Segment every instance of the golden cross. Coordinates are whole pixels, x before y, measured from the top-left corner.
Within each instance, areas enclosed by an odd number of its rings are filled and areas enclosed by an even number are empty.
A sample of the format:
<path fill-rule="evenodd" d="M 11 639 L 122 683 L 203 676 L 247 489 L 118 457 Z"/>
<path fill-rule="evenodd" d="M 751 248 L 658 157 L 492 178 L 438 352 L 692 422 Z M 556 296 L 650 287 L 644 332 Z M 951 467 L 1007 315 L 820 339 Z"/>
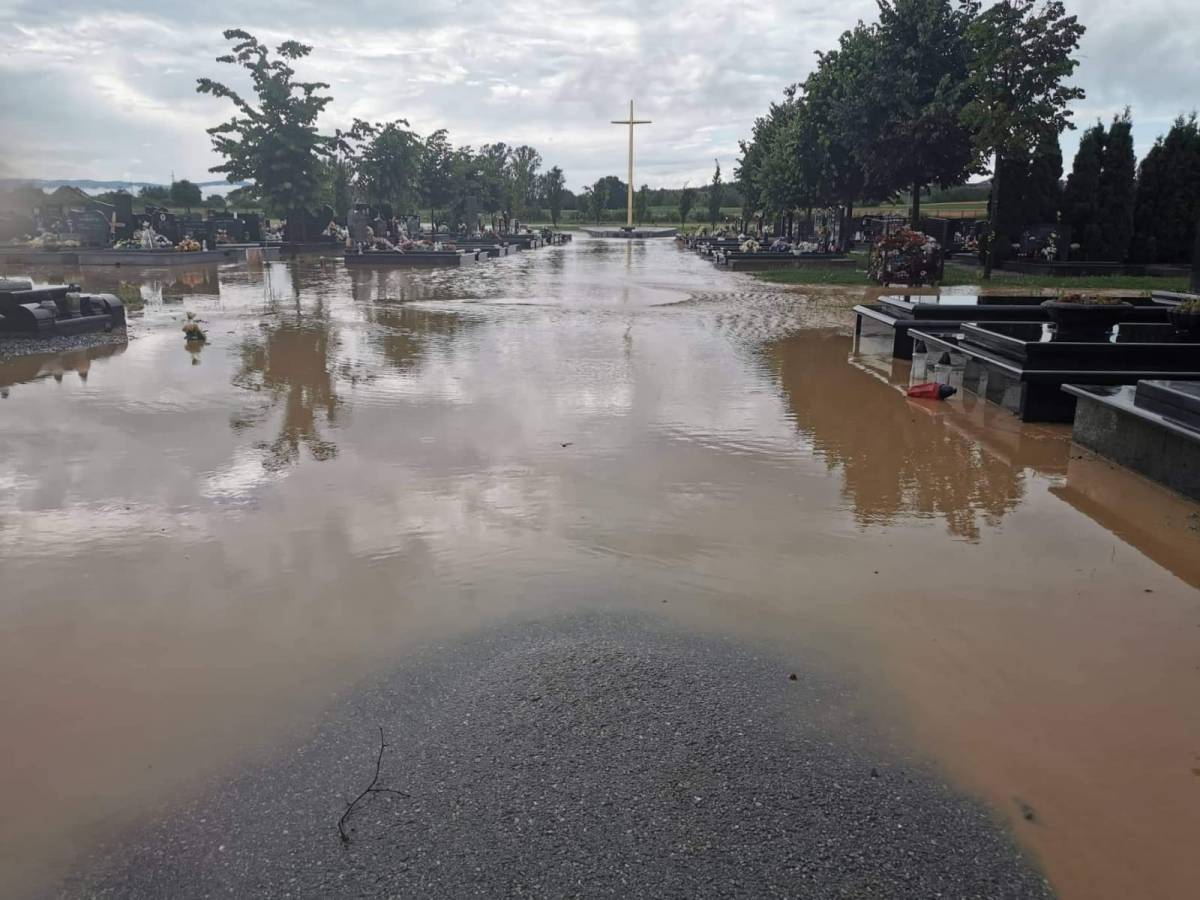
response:
<path fill-rule="evenodd" d="M 627 198 L 627 226 L 633 228 L 633 199 L 634 189 L 633 185 L 634 179 L 633 169 L 634 149 L 634 126 L 641 124 L 651 124 L 651 120 L 634 120 L 634 113 L 633 100 L 630 100 L 629 118 L 625 120 L 612 120 L 611 124 L 621 124 L 629 126 L 628 173 Z"/>

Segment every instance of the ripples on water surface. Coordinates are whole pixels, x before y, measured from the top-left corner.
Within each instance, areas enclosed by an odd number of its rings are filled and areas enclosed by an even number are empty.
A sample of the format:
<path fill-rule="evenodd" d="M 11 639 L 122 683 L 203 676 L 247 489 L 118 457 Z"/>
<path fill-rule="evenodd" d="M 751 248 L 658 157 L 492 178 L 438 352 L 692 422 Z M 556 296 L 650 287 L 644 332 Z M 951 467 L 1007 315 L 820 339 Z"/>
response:
<path fill-rule="evenodd" d="M 465 632 L 514 613 L 610 606 L 643 608 L 688 626 L 736 632 L 838 668 L 903 740 L 993 802 L 1041 857 L 1065 897 L 1184 897 L 1200 875 L 1192 850 L 1200 825 L 1200 518 L 1195 507 L 1072 449 L 1064 429 L 1022 426 L 1005 413 L 962 400 L 936 407 L 905 401 L 906 365 L 850 350 L 850 290 L 781 294 L 744 276 L 723 273 L 671 244 L 576 241 L 457 272 L 360 271 L 318 260 L 165 272 L 36 272 L 41 280 L 78 279 L 89 290 L 139 290 L 147 302 L 127 345 L 0 362 L 0 681 L 0 721 L 5 722 L 0 878 L 24 886 L 63 866 L 97 837 L 232 764 L 259 756 L 365 675 L 386 669 L 413 643 Z M 189 353 L 179 331 L 186 309 L 207 320 L 211 343 Z M 1038 810 L 1036 825 L 1017 815 L 1017 800 Z"/>

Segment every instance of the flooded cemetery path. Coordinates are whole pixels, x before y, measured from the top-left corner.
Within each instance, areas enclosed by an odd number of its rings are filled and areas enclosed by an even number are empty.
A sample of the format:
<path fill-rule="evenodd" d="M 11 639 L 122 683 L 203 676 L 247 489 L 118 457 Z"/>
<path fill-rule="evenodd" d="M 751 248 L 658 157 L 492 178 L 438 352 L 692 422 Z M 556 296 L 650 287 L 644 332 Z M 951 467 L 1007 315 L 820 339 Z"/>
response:
<path fill-rule="evenodd" d="M 851 345 L 851 290 L 781 291 L 714 268 L 669 242 L 575 241 L 460 271 L 361 271 L 318 260 L 161 272 L 102 270 L 32 273 L 145 299 L 126 343 L 0 362 L 0 894 L 43 894 L 73 871 L 66 893 L 280 892 L 298 872 L 297 894 L 367 893 L 372 861 L 390 875 L 374 889 L 428 895 L 515 889 L 474 875 L 532 865 L 522 846 L 541 854 L 524 890 L 539 895 L 614 885 L 615 869 L 683 895 L 859 891 L 862 896 L 932 895 L 1038 896 L 1037 879 L 1007 842 L 1009 831 L 1064 898 L 1190 897 L 1200 868 L 1200 509 L 1071 445 L 1066 428 L 1030 426 L 965 397 L 937 406 L 904 399 L 908 365 Z M 411 844 L 401 858 L 381 833 L 341 848 L 336 819 L 369 779 L 381 724 L 388 729 L 388 776 L 422 801 L 378 802 L 359 821 L 364 831 L 387 819 Z M 211 342 L 189 353 L 179 332 L 186 309 L 205 319 Z"/>

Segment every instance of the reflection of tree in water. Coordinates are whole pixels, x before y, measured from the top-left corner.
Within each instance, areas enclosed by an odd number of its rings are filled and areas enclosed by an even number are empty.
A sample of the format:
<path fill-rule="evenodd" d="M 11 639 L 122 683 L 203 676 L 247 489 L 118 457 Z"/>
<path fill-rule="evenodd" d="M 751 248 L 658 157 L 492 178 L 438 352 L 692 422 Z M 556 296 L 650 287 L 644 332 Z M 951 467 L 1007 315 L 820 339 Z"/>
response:
<path fill-rule="evenodd" d="M 402 305 L 377 305 L 366 308 L 367 319 L 374 326 L 371 330 L 371 342 L 378 350 L 387 364 L 401 371 L 411 371 L 419 367 L 435 344 L 453 339 L 466 327 L 467 321 L 457 314 L 416 308 Z"/>
<path fill-rule="evenodd" d="M 262 338 L 245 340 L 241 348 L 241 365 L 233 380 L 234 384 L 247 390 L 270 393 L 273 407 L 282 400 L 284 408 L 280 434 L 273 443 L 260 445 L 266 452 L 264 466 L 275 471 L 298 461 L 301 444 L 306 446 L 316 460 L 330 459 L 337 454 L 337 445 L 322 438 L 317 427 L 318 412 L 323 412 L 326 423 L 333 426 L 341 402 L 336 394 L 335 377 L 330 367 L 337 341 L 331 336 L 326 320 L 291 320 L 263 327 Z M 253 424 L 256 416 L 235 419 L 231 424 L 236 431 Z"/>
<path fill-rule="evenodd" d="M 863 525 L 889 524 L 902 514 L 944 517 L 952 533 L 973 541 L 980 537 L 979 517 L 994 527 L 1024 496 L 1024 482 L 1018 470 L 915 409 L 898 392 L 847 363 L 851 339 L 833 332 L 808 331 L 766 347 L 765 356 L 778 373 L 799 429 L 811 438 L 814 451 L 824 457 L 830 467 L 841 467 L 845 493 L 853 503 L 857 520 Z"/>

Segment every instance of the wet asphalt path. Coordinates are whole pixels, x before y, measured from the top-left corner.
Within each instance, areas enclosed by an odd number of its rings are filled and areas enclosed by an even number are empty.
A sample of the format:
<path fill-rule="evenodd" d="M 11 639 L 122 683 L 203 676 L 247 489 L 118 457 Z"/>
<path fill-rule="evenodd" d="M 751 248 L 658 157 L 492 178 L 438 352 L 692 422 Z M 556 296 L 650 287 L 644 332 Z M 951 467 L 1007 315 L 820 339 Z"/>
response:
<path fill-rule="evenodd" d="M 795 660 L 776 659 L 729 641 L 670 634 L 646 619 L 598 615 L 525 623 L 426 651 L 337 705 L 304 745 L 283 747 L 276 762 L 244 771 L 97 854 L 55 892 L 68 897 L 570 897 L 1041 898 L 1053 893 L 993 815 L 902 755 L 855 716 L 852 696 Z M 382 726 L 387 740 L 378 785 L 401 793 L 370 793 L 348 819 L 349 844 L 339 838 L 337 823 L 348 802 L 371 782 Z"/>

